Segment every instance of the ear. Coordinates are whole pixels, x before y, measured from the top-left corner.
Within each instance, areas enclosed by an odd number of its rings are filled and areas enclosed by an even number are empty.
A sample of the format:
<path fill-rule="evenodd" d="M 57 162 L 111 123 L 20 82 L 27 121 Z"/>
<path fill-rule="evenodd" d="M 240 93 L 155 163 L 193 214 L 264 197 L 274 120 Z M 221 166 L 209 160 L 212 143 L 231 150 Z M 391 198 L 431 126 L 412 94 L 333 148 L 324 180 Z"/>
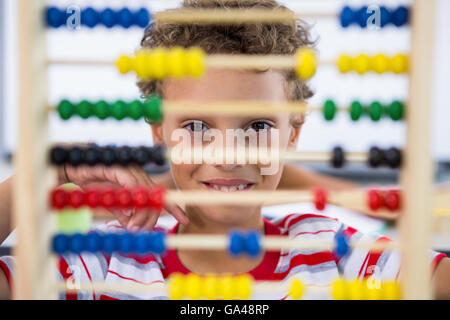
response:
<path fill-rule="evenodd" d="M 156 124 L 152 124 L 151 126 L 152 134 L 154 145 L 164 145 L 163 133 L 162 124 L 160 123 Z"/>
<path fill-rule="evenodd" d="M 302 126 L 301 125 L 299 126 L 294 126 L 296 127 L 291 126 L 290 131 L 289 139 L 287 149 L 290 150 L 296 150 L 297 148 L 298 141 L 300 134 Z"/>

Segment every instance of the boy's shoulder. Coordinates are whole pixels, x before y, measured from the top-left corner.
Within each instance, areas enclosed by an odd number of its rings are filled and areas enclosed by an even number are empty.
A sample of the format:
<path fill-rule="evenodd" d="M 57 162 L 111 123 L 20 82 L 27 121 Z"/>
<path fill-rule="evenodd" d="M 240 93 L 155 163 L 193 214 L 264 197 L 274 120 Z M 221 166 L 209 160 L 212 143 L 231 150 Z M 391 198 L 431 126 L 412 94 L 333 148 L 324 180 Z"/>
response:
<path fill-rule="evenodd" d="M 270 222 L 280 228 L 283 235 L 293 236 L 321 234 L 335 234 L 342 227 L 342 223 L 338 219 L 324 215 L 315 214 L 311 213 L 293 213 L 273 220 Z"/>

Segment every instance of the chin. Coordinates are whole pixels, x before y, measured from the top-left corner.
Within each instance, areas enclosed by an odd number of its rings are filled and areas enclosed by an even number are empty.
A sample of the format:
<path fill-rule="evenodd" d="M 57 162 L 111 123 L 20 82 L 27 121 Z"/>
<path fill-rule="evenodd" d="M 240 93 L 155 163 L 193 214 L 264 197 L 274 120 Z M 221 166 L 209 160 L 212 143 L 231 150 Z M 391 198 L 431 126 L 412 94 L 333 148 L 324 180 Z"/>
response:
<path fill-rule="evenodd" d="M 239 228 L 240 225 L 245 225 L 248 220 L 254 217 L 255 214 L 258 214 L 259 211 L 255 207 L 229 206 L 213 207 L 207 206 L 209 207 L 199 207 L 199 212 L 209 221 L 221 224 L 225 226 L 228 225 L 232 228 Z"/>

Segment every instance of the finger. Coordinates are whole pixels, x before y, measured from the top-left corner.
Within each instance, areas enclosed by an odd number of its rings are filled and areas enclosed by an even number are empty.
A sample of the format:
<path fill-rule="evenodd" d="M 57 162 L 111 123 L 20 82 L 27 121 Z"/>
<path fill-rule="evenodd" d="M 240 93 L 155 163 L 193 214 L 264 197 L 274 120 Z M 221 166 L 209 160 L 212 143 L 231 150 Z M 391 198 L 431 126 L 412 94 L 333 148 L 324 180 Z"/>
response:
<path fill-rule="evenodd" d="M 126 228 L 132 216 L 132 214 L 131 216 L 132 210 L 126 210 L 128 211 L 120 210 L 111 210 L 112 213 L 123 227 Z"/>
<path fill-rule="evenodd" d="M 146 222 L 141 229 L 149 231 L 153 229 L 156 225 L 159 217 L 160 215 L 160 213 L 156 212 L 151 212 L 149 216 L 147 221 Z"/>
<path fill-rule="evenodd" d="M 140 210 L 136 212 L 135 212 L 133 216 L 131 218 L 127 226 L 127 229 L 131 229 L 140 228 L 144 225 L 150 215 L 154 214 L 153 213 L 148 211 L 149 210 Z"/>
<path fill-rule="evenodd" d="M 189 224 L 189 220 L 186 214 L 179 206 L 174 204 L 169 204 L 171 205 L 166 205 L 165 209 L 166 209 L 169 214 L 170 214 L 178 221 L 182 224 L 185 225 Z"/>

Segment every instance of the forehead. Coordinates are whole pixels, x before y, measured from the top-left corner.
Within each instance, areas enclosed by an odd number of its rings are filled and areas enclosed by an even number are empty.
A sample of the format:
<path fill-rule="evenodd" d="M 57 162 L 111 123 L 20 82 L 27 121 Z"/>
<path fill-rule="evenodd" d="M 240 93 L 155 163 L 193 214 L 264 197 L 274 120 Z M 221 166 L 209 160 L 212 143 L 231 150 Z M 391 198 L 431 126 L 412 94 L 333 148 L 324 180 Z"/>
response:
<path fill-rule="evenodd" d="M 263 72 L 257 72 L 238 70 L 226 70 L 210 69 L 200 78 L 196 79 L 192 78 L 172 79 L 166 80 L 163 85 L 163 91 L 164 99 L 173 100 L 219 101 L 232 100 L 252 100 L 275 101 L 281 101 L 286 100 L 285 85 L 285 81 L 283 75 L 279 72 L 270 70 Z"/>

